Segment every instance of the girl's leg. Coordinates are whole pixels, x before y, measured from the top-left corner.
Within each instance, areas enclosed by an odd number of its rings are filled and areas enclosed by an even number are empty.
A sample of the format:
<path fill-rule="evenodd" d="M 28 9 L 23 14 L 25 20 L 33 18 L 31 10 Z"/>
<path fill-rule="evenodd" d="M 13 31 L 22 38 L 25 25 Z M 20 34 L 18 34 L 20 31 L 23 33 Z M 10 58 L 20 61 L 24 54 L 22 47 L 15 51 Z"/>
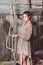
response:
<path fill-rule="evenodd" d="M 22 53 L 19 58 L 20 64 L 21 65 L 22 65 Z"/>
<path fill-rule="evenodd" d="M 27 56 L 23 55 L 23 65 L 26 65 L 25 57 Z"/>
<path fill-rule="evenodd" d="M 30 65 L 30 61 L 28 56 L 27 61 L 27 65 Z"/>

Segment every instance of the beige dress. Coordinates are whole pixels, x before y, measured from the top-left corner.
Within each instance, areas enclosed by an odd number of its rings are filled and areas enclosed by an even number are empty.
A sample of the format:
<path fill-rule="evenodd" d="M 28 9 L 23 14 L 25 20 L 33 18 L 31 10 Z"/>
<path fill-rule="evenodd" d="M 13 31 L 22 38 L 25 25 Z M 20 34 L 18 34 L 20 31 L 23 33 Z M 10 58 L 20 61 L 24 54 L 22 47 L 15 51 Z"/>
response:
<path fill-rule="evenodd" d="M 22 24 L 18 29 L 18 34 L 24 36 L 24 38 L 19 38 L 18 41 L 17 49 L 17 53 L 20 54 L 30 55 L 30 50 L 31 52 L 30 48 L 29 44 L 30 46 L 30 40 L 29 42 L 32 32 L 32 26 L 31 22 L 27 24 L 22 23 Z"/>

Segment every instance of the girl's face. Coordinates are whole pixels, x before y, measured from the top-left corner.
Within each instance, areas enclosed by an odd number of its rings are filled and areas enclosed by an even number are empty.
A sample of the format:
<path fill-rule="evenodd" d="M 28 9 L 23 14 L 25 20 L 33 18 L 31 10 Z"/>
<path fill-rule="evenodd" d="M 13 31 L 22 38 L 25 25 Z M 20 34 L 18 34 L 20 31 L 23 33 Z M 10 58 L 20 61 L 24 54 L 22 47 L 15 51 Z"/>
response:
<path fill-rule="evenodd" d="M 29 21 L 29 17 L 25 14 L 23 14 L 23 21 L 25 22 Z"/>

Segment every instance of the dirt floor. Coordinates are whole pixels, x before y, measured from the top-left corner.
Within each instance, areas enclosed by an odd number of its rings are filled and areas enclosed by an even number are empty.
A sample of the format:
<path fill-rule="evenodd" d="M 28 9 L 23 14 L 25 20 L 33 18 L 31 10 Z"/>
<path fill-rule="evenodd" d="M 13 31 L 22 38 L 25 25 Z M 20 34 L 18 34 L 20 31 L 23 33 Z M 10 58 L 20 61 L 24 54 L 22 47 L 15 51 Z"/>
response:
<path fill-rule="evenodd" d="M 16 65 L 14 61 L 8 61 L 6 62 L 0 62 L 0 65 Z"/>

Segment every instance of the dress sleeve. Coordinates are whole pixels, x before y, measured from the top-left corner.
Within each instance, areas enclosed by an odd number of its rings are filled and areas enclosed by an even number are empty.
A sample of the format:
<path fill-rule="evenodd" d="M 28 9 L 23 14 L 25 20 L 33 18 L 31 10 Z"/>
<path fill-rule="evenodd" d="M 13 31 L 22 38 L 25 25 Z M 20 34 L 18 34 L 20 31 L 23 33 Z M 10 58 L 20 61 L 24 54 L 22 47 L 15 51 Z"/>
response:
<path fill-rule="evenodd" d="M 23 38 L 25 40 L 30 40 L 32 33 L 32 24 L 28 25 L 28 27 L 26 28 L 26 32 L 24 33 Z"/>
<path fill-rule="evenodd" d="M 16 15 L 13 19 L 13 17 L 14 16 L 10 15 L 10 22 L 14 20 L 16 20 L 14 21 L 18 24 L 22 24 L 22 20 L 18 18 L 17 17 Z"/>
<path fill-rule="evenodd" d="M 15 15 L 14 18 L 17 24 L 22 24 L 22 20 L 20 19 Z"/>

